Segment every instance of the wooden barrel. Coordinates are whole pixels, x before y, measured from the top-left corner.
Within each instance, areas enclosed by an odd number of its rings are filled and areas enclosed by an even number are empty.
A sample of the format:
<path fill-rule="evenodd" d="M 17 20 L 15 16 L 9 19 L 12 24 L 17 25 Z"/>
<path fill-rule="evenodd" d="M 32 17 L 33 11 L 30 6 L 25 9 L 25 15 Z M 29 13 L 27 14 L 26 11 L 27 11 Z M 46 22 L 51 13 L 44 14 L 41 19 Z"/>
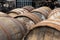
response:
<path fill-rule="evenodd" d="M 57 8 L 53 10 L 52 11 L 48 17 L 48 19 L 60 19 L 60 8 Z"/>
<path fill-rule="evenodd" d="M 35 15 L 30 13 L 27 14 L 27 13 L 23 14 L 18 15 L 20 16 L 15 17 L 17 20 L 22 21 L 26 24 L 27 30 L 31 30 L 29 29 L 33 28 L 31 27 L 42 20 L 38 19 L 40 18 Z"/>
<path fill-rule="evenodd" d="M 6 13 L 2 12 L 0 12 L 0 17 L 9 17 Z"/>
<path fill-rule="evenodd" d="M 13 17 L 18 16 L 20 14 L 28 13 L 28 11 L 22 8 L 17 8 L 12 10 L 7 14 Z"/>
<path fill-rule="evenodd" d="M 8 15 L 11 17 L 13 17 L 13 18 L 19 15 L 20 14 L 18 14 L 14 12 L 15 13 L 10 12 Z"/>
<path fill-rule="evenodd" d="M 23 26 L 20 22 L 15 19 L 8 17 L 0 17 L 0 40 L 21 40 L 25 34 L 26 31 L 25 30 Z"/>
<path fill-rule="evenodd" d="M 37 24 L 34 26 L 36 28 L 31 29 L 24 38 L 24 40 L 60 40 L 60 20 L 48 20 L 41 22 Z"/>
<path fill-rule="evenodd" d="M 29 11 L 30 12 L 35 8 L 31 6 L 24 6 L 23 9 L 25 9 Z"/>
<path fill-rule="evenodd" d="M 48 16 L 51 11 L 52 10 L 48 7 L 42 7 L 32 10 L 32 13 L 35 14 L 40 17 L 41 20 L 45 20 Z"/>

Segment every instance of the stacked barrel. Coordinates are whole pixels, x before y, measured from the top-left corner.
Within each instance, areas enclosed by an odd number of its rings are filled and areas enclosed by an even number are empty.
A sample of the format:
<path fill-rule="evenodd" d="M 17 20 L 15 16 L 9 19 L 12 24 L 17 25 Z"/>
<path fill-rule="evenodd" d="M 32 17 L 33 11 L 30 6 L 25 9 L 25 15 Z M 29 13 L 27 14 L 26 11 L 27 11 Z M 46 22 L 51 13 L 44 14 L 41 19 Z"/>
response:
<path fill-rule="evenodd" d="M 47 14 L 46 17 L 47 15 L 47 19 L 38 23 L 34 26 L 33 27 L 35 28 L 33 28 L 25 35 L 24 40 L 60 40 L 60 35 L 59 37 L 60 33 L 60 8 L 57 8 L 53 10 L 49 13 L 49 17 Z"/>
<path fill-rule="evenodd" d="M 36 8 L 36 9 L 30 6 L 26 6 L 22 8 L 17 8 L 12 10 L 8 12 L 6 13 L 8 14 L 1 12 L 0 13 L 0 40 L 60 40 L 60 35 L 59 37 L 60 33 L 60 16 L 59 18 L 60 14 L 60 8 L 55 8 L 57 9 L 52 10 L 48 7 L 44 6 L 45 7 Z"/>

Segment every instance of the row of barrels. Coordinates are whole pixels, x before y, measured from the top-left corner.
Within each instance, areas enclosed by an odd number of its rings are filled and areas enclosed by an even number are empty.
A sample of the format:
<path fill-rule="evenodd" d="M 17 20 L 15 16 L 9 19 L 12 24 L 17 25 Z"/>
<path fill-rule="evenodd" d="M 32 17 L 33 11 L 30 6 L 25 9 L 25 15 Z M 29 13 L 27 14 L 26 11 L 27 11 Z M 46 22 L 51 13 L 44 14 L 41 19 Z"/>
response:
<path fill-rule="evenodd" d="M 60 12 L 60 8 L 55 8 L 57 9 L 52 10 L 48 7 L 44 7 L 46 6 L 35 9 L 33 7 L 29 6 L 26 6 L 22 8 L 17 8 L 12 10 L 6 14 L 7 13 L 0 12 L 0 40 L 60 40 L 60 35 L 59 37 L 60 33 L 60 18 L 59 20 Z"/>

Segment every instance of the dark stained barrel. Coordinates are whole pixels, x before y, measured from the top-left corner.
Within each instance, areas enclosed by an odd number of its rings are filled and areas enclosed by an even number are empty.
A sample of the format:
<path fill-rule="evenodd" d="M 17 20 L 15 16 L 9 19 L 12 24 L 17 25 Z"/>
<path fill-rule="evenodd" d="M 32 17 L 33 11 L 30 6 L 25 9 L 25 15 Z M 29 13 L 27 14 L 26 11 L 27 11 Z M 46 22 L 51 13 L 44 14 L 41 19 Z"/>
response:
<path fill-rule="evenodd" d="M 32 28 L 27 34 L 24 38 L 24 40 L 60 40 L 60 20 L 56 19 L 57 20 L 49 20 L 43 21 L 39 23 L 34 26 L 36 28 Z"/>
<path fill-rule="evenodd" d="M 28 31 L 29 30 L 33 27 L 32 26 L 41 21 L 42 20 L 38 19 L 40 18 L 35 15 L 30 13 L 27 14 L 28 13 L 22 14 L 21 14 L 18 16 L 14 18 L 25 23 Z"/>
<path fill-rule="evenodd" d="M 34 14 L 38 16 L 40 16 L 38 17 L 42 20 L 45 20 L 48 16 L 50 14 L 51 10 L 49 7 L 44 7 L 46 6 L 42 7 L 32 10 L 32 14 Z"/>
<path fill-rule="evenodd" d="M 48 19 L 60 19 L 60 8 L 55 8 L 57 9 L 52 10 L 49 16 L 48 15 Z"/>
<path fill-rule="evenodd" d="M 23 9 L 25 9 L 29 11 L 30 12 L 35 8 L 31 6 L 24 6 Z"/>
<path fill-rule="evenodd" d="M 26 31 L 21 23 L 15 19 L 8 17 L 0 17 L 0 40 L 21 40 L 25 34 Z"/>
<path fill-rule="evenodd" d="M 6 13 L 2 12 L 0 12 L 0 17 L 9 17 Z"/>

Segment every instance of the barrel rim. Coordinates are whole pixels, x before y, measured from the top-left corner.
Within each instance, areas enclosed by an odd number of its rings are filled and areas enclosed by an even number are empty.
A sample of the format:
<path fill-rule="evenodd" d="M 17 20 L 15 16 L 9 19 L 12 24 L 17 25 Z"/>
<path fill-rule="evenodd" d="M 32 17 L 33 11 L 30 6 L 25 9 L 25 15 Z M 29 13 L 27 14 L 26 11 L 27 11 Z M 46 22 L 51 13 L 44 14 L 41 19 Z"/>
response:
<path fill-rule="evenodd" d="M 25 17 L 31 20 L 36 24 L 32 19 L 26 16 L 21 15 L 14 18 L 22 17 Z"/>
<path fill-rule="evenodd" d="M 8 14 L 12 13 L 16 14 L 20 14 L 16 12 L 9 12 Z"/>
<path fill-rule="evenodd" d="M 45 21 L 43 21 L 35 25 L 36 28 L 37 26 L 48 26 L 52 28 L 54 28 L 60 31 L 60 27 L 59 27 L 60 25 L 55 24 L 51 22 L 55 22 L 56 23 L 56 22 L 60 22 L 60 21 L 54 21 L 54 20 L 45 20 Z M 58 19 L 59 20 L 59 19 Z M 46 22 L 45 22 L 46 21 Z M 50 22 L 49 22 L 50 21 Z"/>

